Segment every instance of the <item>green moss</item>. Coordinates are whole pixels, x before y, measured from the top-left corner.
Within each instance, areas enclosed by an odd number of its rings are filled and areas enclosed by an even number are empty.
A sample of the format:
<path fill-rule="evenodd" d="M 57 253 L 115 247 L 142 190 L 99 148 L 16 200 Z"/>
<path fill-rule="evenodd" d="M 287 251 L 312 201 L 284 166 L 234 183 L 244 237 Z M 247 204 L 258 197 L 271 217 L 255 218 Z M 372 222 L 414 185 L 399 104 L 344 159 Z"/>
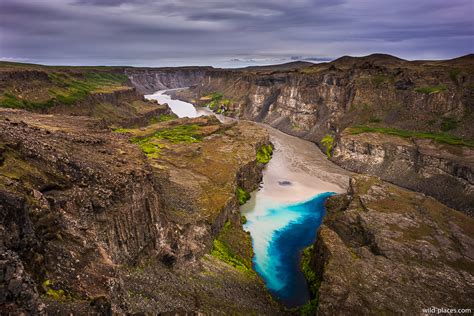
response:
<path fill-rule="evenodd" d="M 427 94 L 429 94 L 439 93 L 446 90 L 448 89 L 443 85 L 439 85 L 437 86 L 429 86 L 417 88 L 413 91 L 420 93 Z"/>
<path fill-rule="evenodd" d="M 43 109 L 51 107 L 55 105 L 56 101 L 52 99 L 42 102 L 34 102 L 18 98 L 18 97 L 11 93 L 6 92 L 0 100 L 0 107 L 8 108 L 27 109 Z"/>
<path fill-rule="evenodd" d="M 227 109 L 231 103 L 231 100 L 224 98 L 224 95 L 220 92 L 214 92 L 204 97 L 207 99 L 210 99 L 210 103 L 209 101 L 205 106 L 209 107 L 211 110 L 215 111 L 219 114 L 225 114 L 226 110 L 222 107 L 223 105 Z"/>
<path fill-rule="evenodd" d="M 173 114 L 167 115 L 168 114 L 164 114 L 159 116 L 159 121 L 161 122 L 168 121 L 178 118 L 177 115 Z"/>
<path fill-rule="evenodd" d="M 257 154 L 256 158 L 257 162 L 264 164 L 267 164 L 270 160 L 272 156 L 273 152 L 273 146 L 270 144 L 266 145 L 262 145 L 258 151 L 257 150 Z"/>
<path fill-rule="evenodd" d="M 315 272 L 313 270 L 310 265 L 312 255 L 314 248 L 313 244 L 303 250 L 302 256 L 301 259 L 301 268 L 304 275 L 308 283 L 309 289 L 312 294 L 315 295 L 319 289 L 320 283 L 317 277 Z"/>
<path fill-rule="evenodd" d="M 192 124 L 194 125 L 181 125 L 170 129 L 166 129 L 159 131 L 154 134 L 154 137 L 158 138 L 165 139 L 173 143 L 180 143 L 184 142 L 189 143 L 200 142 L 202 139 L 201 135 L 198 132 L 200 126 Z"/>
<path fill-rule="evenodd" d="M 154 143 L 150 142 L 142 142 L 137 144 L 139 145 L 139 146 L 146 155 L 151 158 L 157 158 L 161 149 L 161 145 L 159 144 Z"/>
<path fill-rule="evenodd" d="M 242 225 L 245 225 L 247 223 L 247 219 L 246 216 L 242 215 L 241 217 L 241 221 Z"/>
<path fill-rule="evenodd" d="M 303 250 L 301 261 L 300 265 L 303 273 L 307 281 L 310 293 L 312 298 L 309 302 L 304 305 L 299 309 L 300 315 L 315 315 L 317 310 L 318 304 L 318 294 L 320 285 L 320 281 L 312 268 L 310 264 L 312 255 L 314 248 L 313 244 Z"/>
<path fill-rule="evenodd" d="M 354 135 L 369 132 L 375 132 L 383 134 L 392 135 L 401 137 L 406 138 L 412 138 L 431 139 L 438 142 L 447 144 L 451 145 L 462 146 L 474 147 L 474 140 L 465 140 L 448 134 L 436 133 L 420 132 L 403 130 L 392 128 L 377 127 L 361 126 L 356 126 L 349 129 L 349 132 Z"/>
<path fill-rule="evenodd" d="M 125 128 L 124 128 L 116 128 L 112 129 L 113 132 L 120 133 L 129 133 L 133 130 Z"/>
<path fill-rule="evenodd" d="M 45 294 L 49 297 L 55 300 L 65 300 L 69 298 L 66 294 L 64 290 L 60 289 L 57 290 L 52 288 L 53 284 L 50 280 L 45 280 L 42 284 L 43 289 L 45 290 Z"/>
<path fill-rule="evenodd" d="M 318 305 L 318 301 L 317 299 L 313 299 L 304 305 L 300 307 L 299 311 L 301 316 L 311 316 L 316 315 Z"/>
<path fill-rule="evenodd" d="M 169 129 L 165 129 L 155 132 L 153 135 L 145 137 L 135 137 L 131 138 L 131 142 L 138 145 L 147 156 L 151 158 L 158 158 L 161 149 L 165 147 L 160 141 L 162 140 L 166 140 L 173 143 L 193 143 L 202 141 L 202 137 L 199 133 L 199 126 L 195 125 L 181 125 Z M 126 132 L 126 129 L 118 129 L 114 131 Z"/>
<path fill-rule="evenodd" d="M 156 138 L 152 137 L 146 137 L 144 138 L 132 138 L 131 141 L 132 143 L 137 144 L 146 155 L 151 158 L 155 158 L 159 157 L 159 154 L 161 150 L 164 146 L 158 143 Z"/>
<path fill-rule="evenodd" d="M 206 98 L 210 98 L 212 100 L 205 105 L 210 108 L 212 110 L 214 110 L 218 108 L 221 100 L 223 98 L 223 94 L 219 92 L 215 92 L 206 96 Z"/>
<path fill-rule="evenodd" d="M 243 189 L 244 188 L 238 187 L 237 188 L 237 192 L 236 190 L 237 198 L 238 200 L 240 205 L 242 205 L 246 203 L 250 198 L 250 194 Z"/>
<path fill-rule="evenodd" d="M 325 146 L 326 152 L 327 157 L 329 158 L 331 157 L 331 153 L 334 145 L 334 139 L 331 135 L 327 134 L 326 137 L 325 135 L 321 141 L 322 145 Z"/>
<path fill-rule="evenodd" d="M 229 247 L 223 242 L 217 239 L 213 240 L 213 248 L 211 252 L 211 255 L 223 261 L 241 271 L 246 272 L 250 272 L 243 259 L 233 253 Z"/>

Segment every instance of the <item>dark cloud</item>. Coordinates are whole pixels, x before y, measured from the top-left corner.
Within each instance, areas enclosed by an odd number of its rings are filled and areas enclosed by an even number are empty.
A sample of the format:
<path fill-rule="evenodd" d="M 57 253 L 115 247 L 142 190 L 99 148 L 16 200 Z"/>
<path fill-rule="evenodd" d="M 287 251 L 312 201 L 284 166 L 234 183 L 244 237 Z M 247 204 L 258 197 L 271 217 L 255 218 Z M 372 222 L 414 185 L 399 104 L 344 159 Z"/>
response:
<path fill-rule="evenodd" d="M 362 0 L 249 0 L 238 1 L 216 0 L 166 0 L 162 1 L 138 0 L 0 0 L 0 58 L 55 64 L 99 64 L 164 65 L 207 64 L 221 66 L 237 66 L 283 62 L 293 60 L 326 61 L 329 56 L 337 57 L 343 55 L 364 55 L 376 52 L 393 54 L 407 59 L 438 58 L 450 58 L 474 52 L 474 2 L 470 0 L 400 0 L 396 1 Z"/>

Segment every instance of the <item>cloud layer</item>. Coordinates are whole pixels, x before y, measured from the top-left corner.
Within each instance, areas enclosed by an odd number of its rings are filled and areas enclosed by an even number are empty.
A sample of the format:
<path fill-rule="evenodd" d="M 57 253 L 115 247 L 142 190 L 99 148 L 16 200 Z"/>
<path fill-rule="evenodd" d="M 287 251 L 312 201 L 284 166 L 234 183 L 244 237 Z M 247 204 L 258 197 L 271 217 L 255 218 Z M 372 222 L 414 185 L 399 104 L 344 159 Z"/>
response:
<path fill-rule="evenodd" d="M 364 55 L 376 52 L 390 53 L 406 59 L 439 59 L 450 58 L 474 52 L 474 2 L 470 0 L 403 0 L 391 1 L 369 0 L 252 0 L 233 1 L 227 0 L 159 0 L 0 0 L 0 59 L 11 59 L 52 64 L 88 64 L 165 66 L 172 65 L 191 65 L 238 66 L 250 64 L 277 63 L 295 59 L 320 60 L 347 55 Z"/>

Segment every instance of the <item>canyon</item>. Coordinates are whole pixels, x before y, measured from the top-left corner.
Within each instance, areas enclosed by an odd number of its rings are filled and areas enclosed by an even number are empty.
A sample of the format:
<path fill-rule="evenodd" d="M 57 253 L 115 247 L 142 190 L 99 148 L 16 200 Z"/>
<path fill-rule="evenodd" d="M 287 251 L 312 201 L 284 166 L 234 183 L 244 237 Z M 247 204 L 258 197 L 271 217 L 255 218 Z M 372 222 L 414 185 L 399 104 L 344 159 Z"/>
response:
<path fill-rule="evenodd" d="M 111 67 L 54 67 L 0 62 L 0 125 L 0 213 L 0 268 L 2 284 L 0 306 L 9 313 L 112 313 L 193 312 L 243 314 L 349 314 L 354 311 L 365 314 L 410 312 L 442 302 L 448 307 L 472 307 L 474 229 L 473 124 L 474 92 L 474 55 L 446 61 L 405 61 L 392 56 L 378 54 L 360 58 L 343 57 L 327 64 L 300 63 L 238 69 L 217 69 L 210 67 L 155 68 Z M 258 189 L 266 163 L 257 158 L 277 132 L 250 121 L 267 124 L 283 132 L 316 144 L 330 161 L 348 170 L 340 172 L 351 179 L 348 186 L 334 171 L 328 182 L 337 186 L 337 194 L 327 198 L 325 215 L 314 245 L 303 252 L 302 268 L 310 290 L 310 302 L 299 309 L 287 309 L 271 297 L 254 268 L 251 236 L 245 231 L 239 208 L 239 193 Z M 235 118 L 221 122 L 214 117 L 177 118 L 167 105 L 144 99 L 143 94 L 184 87 L 170 92 L 171 97 L 209 108 L 223 117 Z"/>

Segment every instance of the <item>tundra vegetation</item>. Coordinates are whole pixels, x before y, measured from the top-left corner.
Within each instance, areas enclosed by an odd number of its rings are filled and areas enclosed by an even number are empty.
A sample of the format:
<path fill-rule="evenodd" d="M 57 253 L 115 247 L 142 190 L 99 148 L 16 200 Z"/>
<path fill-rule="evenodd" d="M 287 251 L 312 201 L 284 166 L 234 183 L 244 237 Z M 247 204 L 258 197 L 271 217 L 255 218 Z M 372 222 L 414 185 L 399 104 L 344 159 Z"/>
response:
<path fill-rule="evenodd" d="M 52 107 L 59 104 L 72 105 L 84 99 L 89 95 L 93 93 L 102 93 L 111 92 L 118 89 L 123 89 L 128 77 L 124 74 L 120 73 L 102 72 L 95 71 L 77 74 L 72 74 L 65 72 L 48 72 L 49 84 L 42 87 L 44 91 L 43 95 L 40 100 L 35 96 L 31 96 L 22 93 L 13 87 L 6 90 L 0 100 L 0 107 L 16 108 L 21 109 L 42 109 Z"/>

